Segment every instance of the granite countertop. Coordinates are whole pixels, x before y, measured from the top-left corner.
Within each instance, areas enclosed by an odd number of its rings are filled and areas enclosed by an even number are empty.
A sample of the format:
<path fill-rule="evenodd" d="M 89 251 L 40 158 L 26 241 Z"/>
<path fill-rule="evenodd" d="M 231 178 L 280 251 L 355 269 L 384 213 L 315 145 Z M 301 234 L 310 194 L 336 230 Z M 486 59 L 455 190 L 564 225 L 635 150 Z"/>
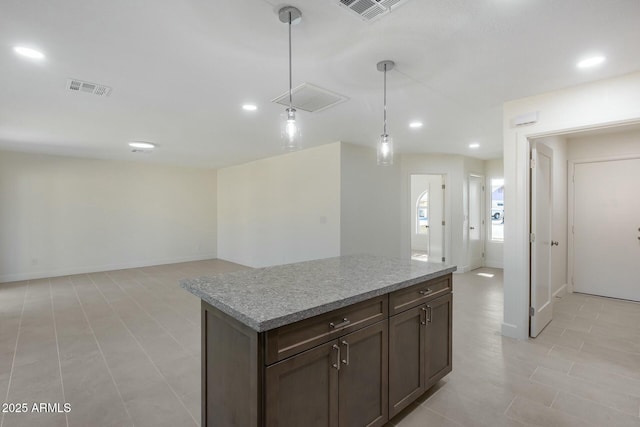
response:
<path fill-rule="evenodd" d="M 455 266 L 366 255 L 352 255 L 297 263 L 181 280 L 180 286 L 215 307 L 258 332 L 262 332 L 359 302 L 447 274 L 456 270 Z"/>

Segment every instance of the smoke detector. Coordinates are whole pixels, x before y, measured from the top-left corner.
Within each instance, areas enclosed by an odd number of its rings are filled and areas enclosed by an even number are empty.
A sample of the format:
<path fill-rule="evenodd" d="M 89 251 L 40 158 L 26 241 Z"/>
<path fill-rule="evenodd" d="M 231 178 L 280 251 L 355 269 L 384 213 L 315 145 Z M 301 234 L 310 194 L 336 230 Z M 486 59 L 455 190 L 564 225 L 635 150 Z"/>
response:
<path fill-rule="evenodd" d="M 349 10 L 352 14 L 357 16 L 364 21 L 371 21 L 376 20 L 389 13 L 394 9 L 406 2 L 408 0 L 338 0 L 339 5 Z"/>
<path fill-rule="evenodd" d="M 318 112 L 334 106 L 340 103 L 347 101 L 349 98 L 329 90 L 307 83 L 304 83 L 292 89 L 292 102 L 293 108 L 309 112 Z M 273 99 L 272 102 L 280 104 L 289 107 L 289 91 Z"/>
<path fill-rule="evenodd" d="M 73 92 L 82 92 L 99 96 L 104 97 L 108 96 L 111 92 L 112 88 L 107 86 L 94 83 L 88 82 L 77 79 L 67 79 L 67 83 L 66 88 Z"/>

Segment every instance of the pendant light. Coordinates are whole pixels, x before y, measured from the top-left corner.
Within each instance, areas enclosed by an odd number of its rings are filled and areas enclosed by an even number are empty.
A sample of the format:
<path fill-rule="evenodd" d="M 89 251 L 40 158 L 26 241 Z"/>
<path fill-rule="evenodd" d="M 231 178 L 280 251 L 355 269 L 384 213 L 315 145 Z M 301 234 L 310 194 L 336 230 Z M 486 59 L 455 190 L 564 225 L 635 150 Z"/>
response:
<path fill-rule="evenodd" d="M 288 24 L 289 46 L 289 106 L 285 111 L 282 118 L 281 132 L 281 136 L 283 140 L 283 149 L 290 151 L 296 150 L 300 148 L 300 134 L 299 123 L 296 119 L 296 110 L 292 104 L 292 65 L 291 42 L 291 25 L 299 22 L 302 15 L 300 10 L 292 6 L 284 6 L 279 11 L 279 20 L 283 23 Z"/>
<path fill-rule="evenodd" d="M 395 64 L 392 60 L 385 60 L 377 63 L 377 70 L 384 73 L 384 102 L 383 125 L 383 132 L 380 137 L 377 147 L 377 164 L 380 166 L 387 166 L 393 164 L 393 139 L 387 133 L 387 127 L 386 89 L 386 74 L 388 70 L 392 70 Z"/>

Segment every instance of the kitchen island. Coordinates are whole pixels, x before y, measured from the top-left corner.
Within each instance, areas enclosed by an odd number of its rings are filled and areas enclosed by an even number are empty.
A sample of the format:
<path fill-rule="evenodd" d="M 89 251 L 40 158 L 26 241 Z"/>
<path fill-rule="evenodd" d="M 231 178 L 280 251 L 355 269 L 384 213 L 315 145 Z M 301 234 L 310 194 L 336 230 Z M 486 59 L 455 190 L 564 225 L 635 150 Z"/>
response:
<path fill-rule="evenodd" d="M 202 299 L 202 426 L 381 426 L 451 371 L 452 279 L 453 266 L 363 255 L 353 255 L 182 280 L 182 287 Z"/>

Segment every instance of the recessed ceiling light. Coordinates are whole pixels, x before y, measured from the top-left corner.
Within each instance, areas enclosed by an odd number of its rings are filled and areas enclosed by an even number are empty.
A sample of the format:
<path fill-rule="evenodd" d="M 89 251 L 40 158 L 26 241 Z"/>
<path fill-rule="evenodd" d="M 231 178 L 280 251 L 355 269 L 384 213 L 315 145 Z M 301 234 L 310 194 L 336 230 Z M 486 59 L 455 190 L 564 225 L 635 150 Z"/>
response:
<path fill-rule="evenodd" d="M 414 121 L 409 124 L 410 128 L 419 128 L 423 126 L 423 123 L 418 121 Z"/>
<path fill-rule="evenodd" d="M 257 110 L 257 106 L 253 104 L 245 104 L 241 107 L 245 110 L 248 111 L 255 111 Z"/>
<path fill-rule="evenodd" d="M 146 149 L 151 149 L 155 148 L 155 144 L 146 142 L 130 142 L 128 145 L 131 147 L 135 148 Z"/>
<path fill-rule="evenodd" d="M 596 66 L 601 64 L 607 59 L 603 56 L 595 56 L 583 60 L 578 63 L 577 66 L 579 68 L 588 68 Z"/>
<path fill-rule="evenodd" d="M 31 48 L 20 46 L 15 46 L 14 49 L 15 52 L 20 55 L 31 59 L 44 59 L 45 55 L 41 52 L 37 50 Z"/>
<path fill-rule="evenodd" d="M 474 149 L 481 147 L 479 143 L 471 143 L 470 145 L 469 143 L 469 148 Z"/>

